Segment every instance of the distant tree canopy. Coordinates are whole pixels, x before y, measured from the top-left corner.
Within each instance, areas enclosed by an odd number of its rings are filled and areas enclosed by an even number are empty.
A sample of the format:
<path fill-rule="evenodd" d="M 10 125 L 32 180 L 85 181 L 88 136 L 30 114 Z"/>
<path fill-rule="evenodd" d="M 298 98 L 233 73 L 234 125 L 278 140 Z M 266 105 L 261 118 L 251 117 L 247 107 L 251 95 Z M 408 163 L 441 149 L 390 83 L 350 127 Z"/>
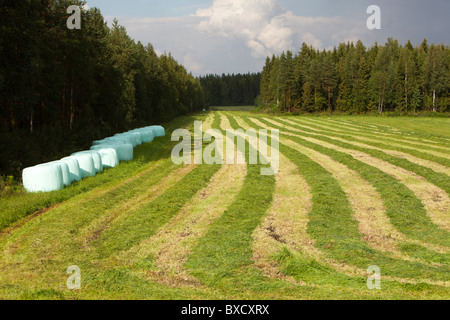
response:
<path fill-rule="evenodd" d="M 279 56 L 268 57 L 261 76 L 261 98 L 265 104 L 284 112 L 295 110 L 306 112 L 335 111 L 351 113 L 379 112 L 390 111 L 408 112 L 425 111 L 450 112 L 450 50 L 448 46 L 428 44 L 426 38 L 419 47 L 413 47 L 410 41 L 404 46 L 399 45 L 397 40 L 390 38 L 384 46 L 376 43 L 373 47 L 367 49 L 362 42 L 342 44 L 332 50 L 319 51 L 304 43 L 299 53 L 295 55 L 291 51 L 284 52 Z"/>
<path fill-rule="evenodd" d="M 204 94 L 199 80 L 195 78 L 169 54 L 157 56 L 151 44 L 145 46 L 129 37 L 124 27 L 115 20 L 112 26 L 108 27 L 98 8 L 81 11 L 81 29 L 68 30 L 67 25 L 69 15 L 66 11 L 70 5 L 85 5 L 84 1 L 44 0 L 1 0 L 0 33 L 1 60 L 0 65 L 0 129 L 1 139 L 0 174 L 6 172 L 17 172 L 20 168 L 48 159 L 64 150 L 79 148 L 89 144 L 94 139 L 136 127 L 158 123 L 204 108 Z"/>
<path fill-rule="evenodd" d="M 260 89 L 261 73 L 246 74 L 229 74 L 215 75 L 211 74 L 199 78 L 205 94 L 205 104 L 208 106 L 244 106 L 253 105 L 257 96 L 258 96 Z"/>

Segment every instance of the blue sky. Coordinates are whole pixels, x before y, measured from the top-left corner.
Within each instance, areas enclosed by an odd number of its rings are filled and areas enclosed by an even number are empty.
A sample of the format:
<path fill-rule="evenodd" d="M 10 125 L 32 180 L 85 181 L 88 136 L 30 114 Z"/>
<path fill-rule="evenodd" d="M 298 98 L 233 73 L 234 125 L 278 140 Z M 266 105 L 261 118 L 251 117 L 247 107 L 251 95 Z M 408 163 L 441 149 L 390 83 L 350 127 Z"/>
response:
<path fill-rule="evenodd" d="M 414 45 L 419 45 L 425 37 L 431 42 L 448 44 L 450 39 L 450 0 L 254 0 L 167 0 L 163 1 L 149 0 L 87 0 L 88 7 L 98 7 L 109 23 L 115 17 L 126 27 L 131 37 L 145 44 L 151 42 L 159 53 L 169 52 L 193 74 L 198 75 L 209 73 L 236 73 L 257 72 L 262 70 L 266 56 L 280 53 L 285 50 L 298 51 L 303 41 L 320 49 L 329 49 L 341 42 L 362 40 L 366 46 L 372 46 L 376 41 L 383 43 L 390 37 L 397 38 L 402 44 L 410 39 Z M 377 4 L 381 9 L 381 30 L 369 30 L 366 26 L 366 22 L 370 15 L 366 12 L 368 5 Z"/>

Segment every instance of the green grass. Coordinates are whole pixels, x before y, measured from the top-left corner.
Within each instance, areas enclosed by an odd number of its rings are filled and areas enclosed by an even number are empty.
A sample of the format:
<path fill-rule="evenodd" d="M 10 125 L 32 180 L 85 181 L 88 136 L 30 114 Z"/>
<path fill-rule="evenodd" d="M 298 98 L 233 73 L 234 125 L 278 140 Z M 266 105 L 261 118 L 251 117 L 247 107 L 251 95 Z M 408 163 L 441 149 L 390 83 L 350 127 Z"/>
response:
<path fill-rule="evenodd" d="M 392 258 L 389 254 L 373 249 L 362 239 L 348 197 L 332 174 L 295 148 L 280 143 L 280 152 L 296 165 L 299 173 L 311 187 L 312 203 L 307 232 L 324 256 L 340 263 L 366 270 L 369 265 L 379 265 L 382 275 L 407 279 L 410 284 L 382 278 L 382 290 L 367 290 L 366 277 L 353 275 L 337 270 L 324 259 L 308 255 L 300 250 L 292 250 L 282 243 L 270 261 L 281 275 L 290 277 L 301 284 L 266 275 L 253 264 L 253 233 L 265 219 L 272 204 L 276 183 L 275 177 L 259 175 L 262 165 L 248 165 L 242 188 L 224 213 L 212 222 L 205 233 L 198 238 L 184 264 L 185 271 L 200 283 L 174 286 L 164 284 L 165 274 L 160 274 L 160 281 L 150 280 L 145 273 L 155 271 L 153 254 L 132 262 L 120 257 L 154 235 L 176 217 L 182 208 L 208 185 L 220 165 L 201 165 L 178 177 L 178 172 L 185 166 L 172 164 L 170 153 L 176 142 L 170 142 L 171 131 L 187 126 L 192 133 L 194 120 L 203 120 L 211 113 L 201 113 L 195 116 L 177 119 L 166 125 L 168 135 L 150 144 L 142 145 L 135 150 L 135 159 L 58 192 L 37 195 L 20 192 L 0 198 L 0 251 L 0 299 L 174 299 L 181 300 L 206 299 L 447 299 L 450 291 L 447 286 L 423 283 L 427 281 L 450 281 L 449 254 L 435 252 L 417 244 L 398 242 L 398 249 L 416 260 L 412 261 Z M 358 138 L 358 134 L 349 130 L 342 132 L 332 130 L 345 126 L 334 124 L 324 117 L 277 117 L 276 121 L 290 126 L 283 119 L 298 121 L 320 130 L 321 136 L 313 135 L 314 131 L 299 127 L 303 132 L 280 129 L 282 137 L 326 155 L 357 172 L 377 190 L 383 200 L 387 215 L 395 228 L 410 238 L 446 247 L 450 246 L 448 233 L 433 224 L 420 200 L 404 185 L 389 175 L 354 158 L 346 153 L 306 141 L 303 137 L 310 137 L 344 148 L 361 151 L 415 173 L 449 193 L 449 176 L 376 150 L 352 145 L 352 141 L 371 144 Z M 331 118 L 352 122 L 363 129 L 362 136 L 372 137 L 372 129 L 391 133 L 389 126 L 415 137 L 435 141 L 429 147 L 420 145 L 420 149 L 437 150 L 437 146 L 447 147 L 450 140 L 450 129 L 442 127 L 448 119 L 399 118 L 347 117 Z M 383 149 L 400 150 L 448 166 L 448 160 L 410 149 L 394 147 L 391 143 L 403 139 L 401 135 L 393 139 L 379 136 L 379 141 L 373 144 Z M 66 288 L 66 268 L 76 264 L 82 269 L 82 290 L 72 292 Z M 234 129 L 240 127 L 232 115 L 242 117 L 250 127 L 261 129 L 247 119 L 255 116 L 244 109 L 222 108 Z M 156 194 L 150 191 L 176 176 L 179 178 Z M 215 113 L 212 128 L 220 128 L 220 117 Z M 362 121 L 376 124 L 377 128 L 365 128 Z M 251 146 L 247 143 L 245 153 L 248 159 Z M 271 128 L 275 126 L 256 116 L 262 122 Z M 333 137 L 344 138 L 347 142 L 336 141 Z M 415 145 L 413 139 L 408 142 L 412 149 Z M 282 132 L 300 135 L 294 137 Z M 316 125 L 326 125 L 328 129 Z"/>

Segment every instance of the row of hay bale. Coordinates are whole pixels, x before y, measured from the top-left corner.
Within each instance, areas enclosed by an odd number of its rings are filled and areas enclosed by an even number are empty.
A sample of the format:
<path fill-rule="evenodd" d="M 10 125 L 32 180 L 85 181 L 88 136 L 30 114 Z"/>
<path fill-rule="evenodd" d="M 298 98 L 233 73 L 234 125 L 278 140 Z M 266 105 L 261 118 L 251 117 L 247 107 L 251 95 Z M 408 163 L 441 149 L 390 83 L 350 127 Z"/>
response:
<path fill-rule="evenodd" d="M 100 140 L 94 142 L 90 150 L 86 151 L 77 152 L 60 160 L 38 165 L 24 169 L 22 173 L 23 185 L 28 192 L 48 192 L 60 190 L 76 181 L 80 181 L 85 178 L 94 176 L 106 168 L 112 168 L 117 166 L 120 162 L 133 160 L 134 148 L 139 145 L 152 142 L 155 138 L 165 136 L 165 129 L 160 126 L 152 126 L 133 130 Z"/>

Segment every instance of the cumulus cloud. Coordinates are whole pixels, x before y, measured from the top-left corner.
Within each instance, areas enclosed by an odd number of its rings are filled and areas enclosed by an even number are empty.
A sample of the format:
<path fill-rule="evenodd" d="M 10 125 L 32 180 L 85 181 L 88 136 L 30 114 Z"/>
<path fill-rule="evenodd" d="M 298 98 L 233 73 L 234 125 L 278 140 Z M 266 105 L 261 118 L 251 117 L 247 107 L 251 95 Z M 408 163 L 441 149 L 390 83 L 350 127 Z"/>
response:
<path fill-rule="evenodd" d="M 333 45 L 355 39 L 370 40 L 364 19 L 354 20 L 344 17 L 309 17 L 297 15 L 292 12 L 281 7 L 278 0 L 214 0 L 209 8 L 198 9 L 191 16 L 153 18 L 119 17 L 119 22 L 124 25 L 133 38 L 142 42 L 151 42 L 158 52 L 168 51 L 196 75 L 208 73 L 231 73 L 256 72 L 261 70 L 266 57 L 288 50 L 296 52 L 304 42 L 319 49 L 330 49 Z"/>
<path fill-rule="evenodd" d="M 251 51 L 252 56 L 256 58 L 264 58 L 269 55 L 287 50 L 294 50 L 300 46 L 303 41 L 319 49 L 323 49 L 326 43 L 343 41 L 356 38 L 365 32 L 364 28 L 355 28 L 355 22 L 342 17 L 307 17 L 297 16 L 292 12 L 281 7 L 276 0 L 215 0 L 210 8 L 197 10 L 196 16 L 205 18 L 196 28 L 203 33 L 215 34 L 227 38 L 240 38 Z M 362 26 L 364 21 L 360 21 Z"/>

